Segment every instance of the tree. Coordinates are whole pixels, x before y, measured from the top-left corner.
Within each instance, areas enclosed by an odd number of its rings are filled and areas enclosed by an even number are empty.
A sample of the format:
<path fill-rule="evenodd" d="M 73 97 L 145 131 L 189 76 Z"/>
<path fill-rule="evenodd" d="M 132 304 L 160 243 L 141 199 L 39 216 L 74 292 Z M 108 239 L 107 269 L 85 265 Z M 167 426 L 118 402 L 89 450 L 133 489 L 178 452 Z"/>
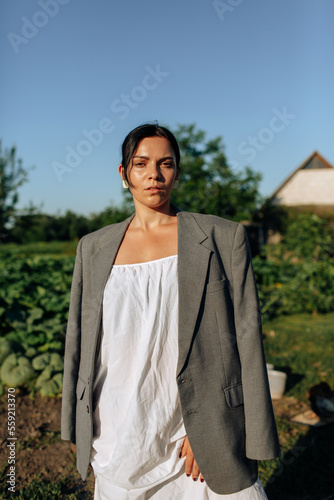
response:
<path fill-rule="evenodd" d="M 19 216 L 15 217 L 15 223 L 11 229 L 10 239 L 14 242 L 19 243 L 28 243 L 36 241 L 70 241 L 76 238 L 79 238 L 90 231 L 90 220 L 86 217 L 75 213 L 69 210 L 63 215 L 52 215 L 44 214 L 34 207 L 25 210 Z"/>
<path fill-rule="evenodd" d="M 172 192 L 172 202 L 180 208 L 190 211 L 216 215 L 238 221 L 251 219 L 260 202 L 259 185 L 261 174 L 253 171 L 250 167 L 246 167 L 244 171 L 234 172 L 229 165 L 225 155 L 222 137 L 219 136 L 207 141 L 205 131 L 197 130 L 195 124 L 180 125 L 174 133 L 179 143 L 181 154 L 181 166 L 180 185 L 178 190 Z"/>
<path fill-rule="evenodd" d="M 102 211 L 96 214 L 91 214 L 89 224 L 89 232 L 91 232 L 101 228 L 107 225 L 116 223 L 121 222 L 131 215 L 133 211 L 133 207 L 124 205 L 120 207 L 117 207 L 112 204 L 107 207 Z"/>
<path fill-rule="evenodd" d="M 0 140 L 0 228 L 3 229 L 7 228 L 15 213 L 15 209 L 18 201 L 18 189 L 28 178 L 28 172 L 22 165 L 22 160 L 16 158 L 16 148 L 15 146 L 8 150 L 2 151 L 2 144 Z"/>

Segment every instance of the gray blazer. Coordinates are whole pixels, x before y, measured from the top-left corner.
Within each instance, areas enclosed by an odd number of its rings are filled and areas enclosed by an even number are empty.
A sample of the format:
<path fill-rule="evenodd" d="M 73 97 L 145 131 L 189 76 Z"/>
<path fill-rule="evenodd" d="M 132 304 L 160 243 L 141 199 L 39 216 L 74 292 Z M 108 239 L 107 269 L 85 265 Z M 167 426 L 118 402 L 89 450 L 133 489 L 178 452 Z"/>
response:
<path fill-rule="evenodd" d="M 177 216 L 178 231 L 179 351 L 176 377 L 187 436 L 200 470 L 209 487 L 218 494 L 229 494 L 251 486 L 257 479 L 257 460 L 272 459 L 279 455 L 279 446 L 270 395 L 262 341 L 260 309 L 245 229 L 242 225 L 214 216 L 178 211 Z M 100 347 L 103 292 L 119 247 L 132 216 L 122 222 L 105 227 L 84 237 L 79 241 L 73 277 L 66 340 L 62 407 L 61 438 L 77 443 L 77 467 L 83 479 L 87 478 L 93 434 L 93 413 L 96 403 L 93 399 L 93 386 L 96 361 Z"/>

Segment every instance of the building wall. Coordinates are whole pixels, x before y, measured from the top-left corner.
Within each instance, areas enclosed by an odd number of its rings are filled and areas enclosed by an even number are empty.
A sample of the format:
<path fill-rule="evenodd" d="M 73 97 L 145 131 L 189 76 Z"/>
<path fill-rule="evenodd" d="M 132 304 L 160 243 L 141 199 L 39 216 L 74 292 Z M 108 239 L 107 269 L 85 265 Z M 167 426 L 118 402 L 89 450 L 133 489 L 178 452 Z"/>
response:
<path fill-rule="evenodd" d="M 277 194 L 273 200 L 274 204 L 289 206 L 312 205 L 334 205 L 334 169 L 325 168 L 323 169 L 305 169 L 297 171 L 295 175 L 290 180 Z"/>

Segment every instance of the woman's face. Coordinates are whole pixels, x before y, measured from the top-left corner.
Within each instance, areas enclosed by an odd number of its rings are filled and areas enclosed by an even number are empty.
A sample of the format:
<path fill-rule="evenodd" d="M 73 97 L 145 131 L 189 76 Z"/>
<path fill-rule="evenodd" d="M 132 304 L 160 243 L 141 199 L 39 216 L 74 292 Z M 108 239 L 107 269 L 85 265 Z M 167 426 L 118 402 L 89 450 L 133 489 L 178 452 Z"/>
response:
<path fill-rule="evenodd" d="M 175 179 L 178 177 L 179 169 L 176 165 L 175 154 L 171 144 L 166 138 L 160 137 L 149 137 L 142 140 L 139 144 L 133 155 L 127 170 L 127 176 L 131 184 L 130 188 L 136 207 L 138 204 L 153 208 L 158 208 L 169 204 L 169 199 Z M 122 178 L 124 177 L 122 165 L 119 165 L 119 172 Z"/>

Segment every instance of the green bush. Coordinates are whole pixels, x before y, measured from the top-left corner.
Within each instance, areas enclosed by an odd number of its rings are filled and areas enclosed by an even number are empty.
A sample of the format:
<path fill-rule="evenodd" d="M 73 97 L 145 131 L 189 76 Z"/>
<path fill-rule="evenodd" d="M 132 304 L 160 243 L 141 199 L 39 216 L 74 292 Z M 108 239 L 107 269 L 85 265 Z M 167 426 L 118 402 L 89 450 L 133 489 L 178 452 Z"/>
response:
<path fill-rule="evenodd" d="M 62 380 L 64 344 L 74 260 L 74 256 L 66 257 L 59 256 L 55 257 L 36 256 L 32 257 L 21 257 L 17 255 L 4 255 L 0 262 L 0 326 L 1 330 L 0 349 L 1 383 L 6 386 L 17 387 L 24 384 L 32 391 L 37 390 L 43 395 L 55 395 L 61 392 Z"/>
<path fill-rule="evenodd" d="M 334 256 L 334 236 L 329 219 L 317 215 L 312 213 L 300 213 L 296 218 L 289 221 L 284 236 L 282 248 L 293 252 L 298 257 L 308 259 L 323 260 Z"/>
<path fill-rule="evenodd" d="M 325 313 L 333 311 L 334 307 L 334 260 L 322 261 L 305 260 L 301 262 L 282 261 L 278 262 L 263 260 L 259 258 L 255 258 L 253 263 L 256 277 L 261 305 L 262 313 L 265 319 L 272 318 L 282 314 L 290 314 L 306 312 L 315 313 L 313 312 Z"/>
<path fill-rule="evenodd" d="M 264 319 L 269 319 L 282 314 L 290 314 L 306 312 L 317 312 L 324 313 L 331 312 L 334 308 L 334 235 L 331 221 L 327 218 L 322 218 L 312 213 L 295 213 L 285 220 L 282 243 L 274 245 L 268 245 L 264 247 L 261 256 L 256 257 L 253 262 L 262 310 Z"/>

